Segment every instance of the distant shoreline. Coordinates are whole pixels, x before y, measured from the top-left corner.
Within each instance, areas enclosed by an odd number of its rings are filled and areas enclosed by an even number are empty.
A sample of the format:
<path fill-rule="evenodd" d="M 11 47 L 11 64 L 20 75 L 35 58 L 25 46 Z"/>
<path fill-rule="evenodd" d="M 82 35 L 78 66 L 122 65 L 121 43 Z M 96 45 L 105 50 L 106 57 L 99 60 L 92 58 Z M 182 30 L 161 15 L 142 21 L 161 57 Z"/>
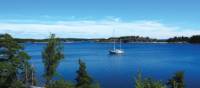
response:
<path fill-rule="evenodd" d="M 66 43 L 83 42 L 91 42 L 106 43 L 110 43 L 114 41 L 116 42 L 120 42 L 121 41 L 123 43 L 185 43 L 200 44 L 200 35 L 194 35 L 191 37 L 185 37 L 183 36 L 179 37 L 175 37 L 167 39 L 156 39 L 147 37 L 137 36 L 124 36 L 118 37 L 102 38 L 95 38 L 91 39 L 83 38 L 57 38 L 61 41 Z M 15 40 L 19 43 L 43 43 L 48 42 L 48 39 L 25 39 L 15 38 Z M 1 36 L 3 36 L 2 34 Z"/>
<path fill-rule="evenodd" d="M 125 43 L 122 44 L 190 44 L 192 43 L 182 42 L 129 42 Z M 67 44 L 78 43 L 85 43 L 90 41 L 76 41 L 72 42 L 62 42 Z M 35 44 L 39 43 L 37 44 L 41 43 L 39 44 L 45 44 L 48 42 L 23 42 L 26 43 L 37 43 Z M 114 43 L 112 42 L 91 42 L 94 43 Z M 118 42 L 117 41 L 117 43 L 118 43 Z"/>

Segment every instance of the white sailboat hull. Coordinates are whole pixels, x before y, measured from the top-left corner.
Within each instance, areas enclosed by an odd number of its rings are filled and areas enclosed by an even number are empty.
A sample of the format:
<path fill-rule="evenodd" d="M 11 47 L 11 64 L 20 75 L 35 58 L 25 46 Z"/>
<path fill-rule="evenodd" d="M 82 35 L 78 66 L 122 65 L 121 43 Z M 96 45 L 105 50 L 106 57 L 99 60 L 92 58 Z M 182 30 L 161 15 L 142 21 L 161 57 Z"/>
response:
<path fill-rule="evenodd" d="M 125 52 L 123 50 L 119 49 L 113 49 L 115 50 L 110 50 L 109 53 L 112 54 L 123 54 Z"/>

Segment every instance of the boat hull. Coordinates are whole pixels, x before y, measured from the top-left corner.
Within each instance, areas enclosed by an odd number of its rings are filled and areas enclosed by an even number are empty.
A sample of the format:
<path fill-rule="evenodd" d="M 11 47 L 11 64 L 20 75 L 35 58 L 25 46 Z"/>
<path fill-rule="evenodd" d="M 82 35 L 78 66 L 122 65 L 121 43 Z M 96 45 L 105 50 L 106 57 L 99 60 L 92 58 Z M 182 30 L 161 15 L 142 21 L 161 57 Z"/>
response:
<path fill-rule="evenodd" d="M 117 49 L 115 50 L 111 50 L 110 49 L 109 54 L 123 54 L 125 52 L 122 50 Z"/>

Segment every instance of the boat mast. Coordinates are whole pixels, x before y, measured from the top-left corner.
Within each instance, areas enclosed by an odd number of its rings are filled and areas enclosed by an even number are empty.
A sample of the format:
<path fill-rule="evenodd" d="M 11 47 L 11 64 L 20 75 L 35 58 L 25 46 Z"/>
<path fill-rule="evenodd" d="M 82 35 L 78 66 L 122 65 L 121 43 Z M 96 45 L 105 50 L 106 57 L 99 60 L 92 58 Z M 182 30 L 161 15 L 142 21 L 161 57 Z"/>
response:
<path fill-rule="evenodd" d="M 114 38 L 115 34 L 115 28 L 113 31 L 113 38 L 114 42 L 113 49 L 115 50 L 116 49 L 115 44 L 115 36 Z"/>
<path fill-rule="evenodd" d="M 121 49 L 121 37 L 120 39 L 120 51 Z"/>

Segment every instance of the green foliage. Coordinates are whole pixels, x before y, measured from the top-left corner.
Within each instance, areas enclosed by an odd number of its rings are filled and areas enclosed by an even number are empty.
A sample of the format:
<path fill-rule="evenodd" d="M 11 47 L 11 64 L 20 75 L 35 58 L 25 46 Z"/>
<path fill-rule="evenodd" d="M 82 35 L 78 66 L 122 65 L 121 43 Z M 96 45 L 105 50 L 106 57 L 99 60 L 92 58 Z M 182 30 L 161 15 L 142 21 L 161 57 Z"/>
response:
<path fill-rule="evenodd" d="M 51 81 L 56 72 L 56 69 L 60 61 L 60 60 L 64 58 L 64 55 L 62 51 L 63 47 L 62 47 L 60 42 L 59 39 L 55 38 L 55 35 L 53 34 L 51 34 L 50 39 L 48 41 L 47 45 L 44 49 L 42 53 L 43 62 L 45 67 L 45 73 L 44 75 L 46 79 L 46 85 L 48 85 Z"/>
<path fill-rule="evenodd" d="M 19 76 L 23 78 L 25 76 L 22 76 L 23 72 L 25 72 L 25 65 L 27 65 L 29 64 L 28 61 L 30 58 L 26 52 L 24 52 L 23 47 L 23 46 L 19 44 L 8 34 L 5 34 L 0 36 L 0 67 L 0 87 L 3 88 L 7 88 L 14 84 L 13 83 L 17 82 L 22 78 L 18 78 Z"/>
<path fill-rule="evenodd" d="M 53 82 L 46 86 L 46 88 L 75 88 L 73 84 L 73 83 L 65 81 L 66 80 L 56 80 L 58 81 L 53 81 Z"/>
<path fill-rule="evenodd" d="M 21 77 L 22 79 L 21 80 L 25 83 L 33 86 L 37 84 L 36 76 L 35 75 L 35 71 L 32 65 L 31 67 L 28 63 L 26 66 L 25 64 L 25 72 L 23 72 L 21 76 L 23 77 Z"/>
<path fill-rule="evenodd" d="M 170 38 L 166 41 L 168 42 L 188 42 L 190 38 L 188 37 L 181 36 L 183 37 L 178 37 Z"/>
<path fill-rule="evenodd" d="M 167 85 L 165 85 L 160 81 L 155 80 L 151 78 L 148 78 L 142 79 L 141 71 L 140 73 L 139 71 L 135 81 L 135 88 L 184 88 L 185 87 L 184 80 L 184 73 L 181 71 L 177 72 L 176 72 L 174 76 L 170 79 L 169 80 L 167 84 Z M 166 86 L 168 85 L 168 87 Z"/>
<path fill-rule="evenodd" d="M 86 70 L 86 66 L 84 62 L 83 61 L 79 59 L 79 70 L 77 72 L 77 76 L 76 80 L 77 82 L 76 87 L 79 88 L 91 88 L 92 80 L 92 79 L 88 74 Z"/>
<path fill-rule="evenodd" d="M 152 78 L 142 79 L 142 75 L 141 72 L 138 72 L 138 74 L 135 81 L 135 88 L 165 88 L 167 87 L 163 84 L 162 83 L 162 82 L 156 80 L 150 79 Z"/>
<path fill-rule="evenodd" d="M 113 37 L 106 39 L 97 39 L 94 41 L 103 42 L 113 42 L 114 39 L 116 42 L 118 42 L 122 41 L 123 43 L 134 42 L 155 42 L 158 40 L 147 37 L 137 36 L 122 36 L 120 37 Z"/>
<path fill-rule="evenodd" d="M 140 71 L 139 71 L 135 80 L 135 88 L 144 88 L 142 77 L 142 75 Z"/>
<path fill-rule="evenodd" d="M 176 37 L 170 38 L 166 41 L 169 42 L 183 42 L 196 43 L 200 43 L 200 35 L 194 35 L 191 37 L 182 37 L 184 36 L 180 37 Z"/>
<path fill-rule="evenodd" d="M 14 81 L 9 88 L 28 88 L 23 84 L 25 83 L 21 83 L 23 82 L 18 80 L 16 81 Z"/>
<path fill-rule="evenodd" d="M 15 71 L 16 68 L 11 65 L 11 64 L 3 62 L 0 62 L 0 88 L 8 88 L 16 79 L 16 71 L 15 73 L 16 69 Z"/>
<path fill-rule="evenodd" d="M 98 83 L 95 83 L 91 84 L 89 88 L 100 88 L 100 84 Z"/>
<path fill-rule="evenodd" d="M 191 37 L 189 41 L 191 43 L 200 43 L 200 35 L 195 35 Z"/>
<path fill-rule="evenodd" d="M 19 52 L 16 52 L 20 50 L 24 48 L 15 41 L 13 39 L 9 34 L 3 34 L 5 35 L 1 36 L 0 41 L 0 48 L 1 48 L 5 49 L 2 51 L 5 51 L 1 54 L 6 54 L 8 57 L 5 59 L 11 59 L 13 55 L 17 54 Z"/>
<path fill-rule="evenodd" d="M 184 72 L 180 71 L 178 72 L 176 72 L 174 76 L 170 79 L 169 78 L 168 85 L 172 88 L 184 88 L 185 87 L 184 80 Z"/>
<path fill-rule="evenodd" d="M 77 72 L 78 75 L 76 79 L 77 83 L 75 86 L 73 83 L 68 82 L 64 80 L 51 81 L 50 83 L 45 86 L 48 88 L 100 88 L 100 85 L 97 83 L 94 84 L 92 81 L 91 77 L 89 76 L 86 70 L 86 66 L 84 62 L 80 60 L 79 59 L 79 64 L 80 66 L 78 71 Z"/>
<path fill-rule="evenodd" d="M 162 82 L 155 80 L 151 78 L 148 78 L 143 81 L 144 85 L 144 88 L 165 88 L 167 87 L 163 84 L 162 83 Z"/>
<path fill-rule="evenodd" d="M 35 85 L 33 86 L 37 85 L 37 81 L 35 73 L 35 70 L 32 66 L 31 68 L 31 73 L 29 73 L 29 77 L 31 78 L 29 81 L 30 84 L 31 82 L 31 85 Z"/>

